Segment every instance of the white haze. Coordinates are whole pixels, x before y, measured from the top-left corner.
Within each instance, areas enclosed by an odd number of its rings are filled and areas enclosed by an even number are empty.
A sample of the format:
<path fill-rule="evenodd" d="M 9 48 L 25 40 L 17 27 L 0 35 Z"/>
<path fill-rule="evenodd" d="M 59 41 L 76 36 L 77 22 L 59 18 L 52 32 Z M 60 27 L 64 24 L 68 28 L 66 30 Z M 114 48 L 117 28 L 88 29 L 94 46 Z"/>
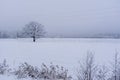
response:
<path fill-rule="evenodd" d="M 93 33 L 91 34 L 104 33 L 120 33 L 119 31 L 120 27 L 120 1 L 118 0 L 0 0 L 0 29 L 3 30 L 18 30 L 22 28 L 26 24 L 31 21 L 36 21 L 44 25 L 48 34 L 52 34 L 57 35 L 57 34 L 61 35 L 65 35 L 72 36 L 83 34 L 88 34 Z"/>

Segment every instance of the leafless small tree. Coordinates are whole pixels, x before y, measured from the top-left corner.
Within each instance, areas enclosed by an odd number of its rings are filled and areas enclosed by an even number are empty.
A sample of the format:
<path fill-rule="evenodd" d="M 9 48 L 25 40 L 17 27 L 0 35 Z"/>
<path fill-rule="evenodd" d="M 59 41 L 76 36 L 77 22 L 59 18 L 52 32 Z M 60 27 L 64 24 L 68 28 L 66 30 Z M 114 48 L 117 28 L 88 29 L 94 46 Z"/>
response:
<path fill-rule="evenodd" d="M 114 58 L 114 62 L 112 62 L 112 75 L 110 79 L 111 80 L 120 80 L 120 61 L 118 52 L 116 51 Z"/>
<path fill-rule="evenodd" d="M 29 23 L 23 28 L 23 32 L 25 36 L 33 38 L 33 42 L 37 41 L 36 40 L 36 38 L 39 38 L 44 36 L 45 34 L 44 26 L 41 24 L 37 22 L 33 22 L 35 21 Z"/>
<path fill-rule="evenodd" d="M 90 52 L 88 52 L 86 57 L 84 61 L 79 63 L 80 65 L 79 69 L 77 71 L 77 76 L 78 80 L 94 80 L 96 73 L 97 69 L 97 65 L 96 67 L 94 60 L 95 62 L 94 57 L 94 55 Z"/>

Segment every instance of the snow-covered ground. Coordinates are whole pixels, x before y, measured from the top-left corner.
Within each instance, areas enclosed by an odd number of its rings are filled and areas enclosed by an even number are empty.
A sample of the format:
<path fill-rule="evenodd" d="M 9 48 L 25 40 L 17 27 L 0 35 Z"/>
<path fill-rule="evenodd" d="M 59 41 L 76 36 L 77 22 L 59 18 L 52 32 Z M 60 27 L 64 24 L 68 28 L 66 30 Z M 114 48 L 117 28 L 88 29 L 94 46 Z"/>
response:
<path fill-rule="evenodd" d="M 13 76 L 4 75 L 0 75 L 0 80 L 33 80 L 29 78 L 28 78 L 24 79 L 26 78 L 18 79 L 14 76 L 12 75 Z"/>
<path fill-rule="evenodd" d="M 105 64 L 109 65 L 112 60 L 115 57 L 113 57 L 116 51 L 119 52 L 120 52 L 120 39 L 91 39 L 73 38 L 61 38 L 63 39 L 57 38 L 46 38 L 44 39 L 40 39 L 36 41 L 38 42 L 32 42 L 32 39 L 0 39 L 0 61 L 3 61 L 3 59 L 6 59 L 8 63 L 9 63 L 11 67 L 16 67 L 19 63 L 26 62 L 27 62 L 32 65 L 39 66 L 42 64 L 40 63 L 44 63 L 48 64 L 52 62 L 52 63 L 57 64 L 63 66 L 68 69 L 70 74 L 75 74 L 76 68 L 78 65 L 78 61 L 79 61 L 85 56 L 87 52 L 93 52 L 95 55 L 96 63 L 99 64 Z"/>

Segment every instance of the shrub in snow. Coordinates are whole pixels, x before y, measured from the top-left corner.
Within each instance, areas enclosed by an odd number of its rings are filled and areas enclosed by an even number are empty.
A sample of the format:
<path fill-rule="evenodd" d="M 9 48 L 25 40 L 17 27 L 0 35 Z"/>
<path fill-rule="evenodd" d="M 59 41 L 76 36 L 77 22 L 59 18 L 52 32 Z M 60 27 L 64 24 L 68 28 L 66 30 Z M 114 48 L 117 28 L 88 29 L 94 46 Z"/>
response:
<path fill-rule="evenodd" d="M 0 74 L 3 74 L 1 75 L 8 73 L 9 73 L 10 69 L 6 62 L 6 60 L 4 60 L 3 63 L 0 63 Z"/>
<path fill-rule="evenodd" d="M 57 66 L 59 65 L 55 65 L 51 64 L 52 65 L 48 66 L 44 64 L 42 64 L 41 68 L 39 68 L 32 66 L 25 62 L 26 63 L 21 64 L 18 69 L 14 71 L 14 73 L 17 77 L 18 78 L 26 78 L 41 79 L 55 80 L 58 79 L 67 80 L 71 78 L 68 76 L 68 70 L 67 70 L 62 67 Z"/>
<path fill-rule="evenodd" d="M 102 65 L 104 66 L 99 66 L 99 68 L 97 70 L 96 79 L 99 80 L 108 80 L 109 70 L 106 66 Z"/>
<path fill-rule="evenodd" d="M 14 73 L 17 77 L 18 78 L 27 78 L 28 77 L 33 78 L 37 78 L 39 74 L 39 72 L 38 68 L 32 66 L 25 62 L 26 63 L 21 64 L 18 69 L 19 70 L 14 71 Z"/>
<path fill-rule="evenodd" d="M 68 70 L 64 69 L 64 67 L 59 67 L 58 65 L 54 65 L 52 64 L 49 66 L 48 66 L 44 64 L 42 64 L 41 70 L 40 75 L 41 73 L 40 77 L 46 79 L 54 80 L 58 79 L 67 80 L 71 77 L 69 76 L 68 75 Z"/>

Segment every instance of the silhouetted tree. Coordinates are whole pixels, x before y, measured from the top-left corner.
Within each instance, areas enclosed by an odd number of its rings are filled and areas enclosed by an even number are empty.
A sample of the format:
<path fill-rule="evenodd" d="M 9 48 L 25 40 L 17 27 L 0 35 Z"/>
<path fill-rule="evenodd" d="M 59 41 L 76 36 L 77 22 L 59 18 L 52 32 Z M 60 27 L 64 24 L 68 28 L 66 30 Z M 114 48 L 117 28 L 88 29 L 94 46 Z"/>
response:
<path fill-rule="evenodd" d="M 45 34 L 44 26 L 41 24 L 37 22 L 33 22 L 35 21 L 29 23 L 23 28 L 23 32 L 26 37 L 30 37 L 33 38 L 33 42 L 35 42 L 37 37 L 38 38 L 39 38 L 44 36 Z"/>

